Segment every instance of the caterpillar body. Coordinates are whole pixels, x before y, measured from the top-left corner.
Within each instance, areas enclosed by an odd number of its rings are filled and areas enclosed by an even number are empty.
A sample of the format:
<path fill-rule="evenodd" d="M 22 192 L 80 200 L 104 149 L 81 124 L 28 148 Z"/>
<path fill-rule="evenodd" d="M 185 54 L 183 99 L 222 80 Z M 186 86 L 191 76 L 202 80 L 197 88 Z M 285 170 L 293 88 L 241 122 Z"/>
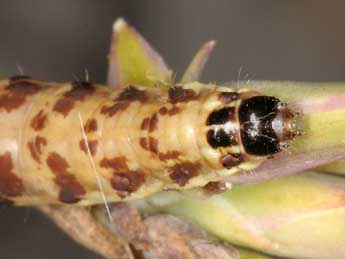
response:
<path fill-rule="evenodd" d="M 243 89 L 239 90 L 207 84 L 195 83 L 180 85 L 151 87 L 137 86 L 128 86 L 116 90 L 86 82 L 74 82 L 61 84 L 41 82 L 22 76 L 0 81 L 0 117 L 1 121 L 0 142 L 0 197 L 17 205 L 57 204 L 62 203 L 85 205 L 103 203 L 105 198 L 108 202 L 142 198 L 164 189 L 190 189 L 196 187 L 219 188 L 217 182 L 226 176 L 240 171 L 253 169 L 273 154 L 281 151 L 285 143 L 301 133 L 296 118 L 297 114 L 274 97 L 266 96 L 254 91 Z"/>

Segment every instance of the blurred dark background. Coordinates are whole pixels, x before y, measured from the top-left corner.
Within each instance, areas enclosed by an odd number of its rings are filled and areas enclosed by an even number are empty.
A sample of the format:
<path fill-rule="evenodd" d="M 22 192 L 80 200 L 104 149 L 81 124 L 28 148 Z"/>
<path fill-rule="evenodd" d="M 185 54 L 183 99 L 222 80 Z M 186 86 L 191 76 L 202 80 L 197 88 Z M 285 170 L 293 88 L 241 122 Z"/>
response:
<path fill-rule="evenodd" d="M 23 68 L 25 73 L 39 79 L 55 81 L 72 80 L 74 75 L 84 78 L 84 69 L 88 70 L 92 81 L 104 83 L 107 69 L 106 55 L 108 50 L 113 20 L 121 16 L 138 29 L 145 37 L 162 55 L 170 66 L 180 75 L 199 46 L 209 39 L 217 39 L 217 47 L 204 75 L 204 80 L 224 82 L 242 79 L 260 80 L 329 81 L 345 81 L 345 1 L 269 0 L 252 1 L 248 0 L 202 0 L 149 1 L 89 0 L 61 0 L 57 1 L 41 0 L 0 0 L 0 76 L 5 77 L 18 73 L 18 65 Z M 73 242 L 46 219 L 30 208 L 1 208 L 0 213 L 0 259 L 29 259 L 80 258 L 95 259 L 100 257 L 87 251 Z"/>

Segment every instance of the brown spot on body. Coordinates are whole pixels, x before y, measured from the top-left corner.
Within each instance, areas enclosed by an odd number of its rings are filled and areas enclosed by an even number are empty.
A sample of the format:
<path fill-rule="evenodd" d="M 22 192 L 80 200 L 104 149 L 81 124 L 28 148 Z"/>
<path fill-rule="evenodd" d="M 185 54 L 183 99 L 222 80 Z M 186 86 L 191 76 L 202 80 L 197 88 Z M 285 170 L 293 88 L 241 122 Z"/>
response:
<path fill-rule="evenodd" d="M 149 128 L 149 132 L 151 132 L 155 131 L 158 127 L 158 117 L 156 113 L 154 113 L 151 118 L 150 121 Z"/>
<path fill-rule="evenodd" d="M 62 98 L 64 99 L 59 99 L 55 104 L 53 108 L 53 111 L 60 113 L 65 117 L 67 116 L 74 106 L 74 101 L 68 98 Z"/>
<path fill-rule="evenodd" d="M 102 107 L 101 112 L 102 114 L 107 115 L 110 117 L 116 114 L 117 112 L 125 110 L 129 107 L 130 103 L 128 102 L 117 102 L 113 104 L 115 105 L 110 106 L 106 106 Z"/>
<path fill-rule="evenodd" d="M 171 159 L 176 159 L 182 154 L 178 151 L 169 151 L 165 153 L 159 153 L 159 155 L 158 155 L 160 160 L 162 161 L 173 160 Z"/>
<path fill-rule="evenodd" d="M 169 101 L 174 104 L 176 103 L 183 102 L 187 102 L 196 99 L 197 96 L 194 90 L 190 89 L 185 89 L 182 87 L 178 86 L 174 86 L 169 89 Z"/>
<path fill-rule="evenodd" d="M 40 110 L 35 116 L 32 120 L 30 125 L 34 130 L 39 131 L 43 129 L 45 127 L 47 119 L 47 115 L 45 114 L 43 110 Z"/>
<path fill-rule="evenodd" d="M 170 174 L 170 178 L 180 186 L 184 186 L 188 183 L 190 179 L 198 175 L 199 175 L 199 171 L 201 167 L 202 166 L 198 163 L 187 162 L 183 162 L 176 164 L 170 168 L 171 173 Z"/>
<path fill-rule="evenodd" d="M 107 158 L 102 159 L 100 163 L 100 166 L 104 168 L 111 168 L 115 171 L 127 171 L 129 170 L 127 165 L 127 161 L 125 157 L 117 157 L 110 159 L 105 159 Z"/>
<path fill-rule="evenodd" d="M 36 150 L 35 142 L 30 141 L 29 143 L 28 141 L 28 147 L 30 151 L 30 153 L 32 157 L 35 161 L 39 163 L 41 162 L 40 159 L 38 152 Z"/>
<path fill-rule="evenodd" d="M 129 193 L 135 192 L 145 181 L 145 174 L 141 171 L 137 170 L 135 171 L 130 171 L 123 173 L 119 172 L 114 174 L 111 180 L 111 184 L 114 189 L 120 192 L 124 192 Z"/>
<path fill-rule="evenodd" d="M 24 191 L 24 187 L 22 181 L 13 171 L 14 167 L 12 159 L 11 154 L 10 152 L 7 152 L 2 155 L 0 155 L 0 193 L 5 196 L 12 197 L 16 197 L 22 195 Z"/>
<path fill-rule="evenodd" d="M 150 124 L 151 118 L 147 117 L 149 118 L 144 118 L 141 124 L 140 129 L 143 130 L 147 130 L 150 126 Z"/>
<path fill-rule="evenodd" d="M 148 138 L 141 137 L 139 140 L 139 143 L 142 148 L 151 152 L 155 154 L 158 154 L 158 140 L 152 137 L 148 137 Z"/>
<path fill-rule="evenodd" d="M 222 92 L 218 95 L 218 99 L 223 103 L 229 103 L 233 101 L 238 100 L 239 96 L 240 95 L 236 92 Z"/>
<path fill-rule="evenodd" d="M 36 94 L 41 88 L 37 85 L 29 81 L 19 80 L 21 81 L 14 81 L 10 83 L 10 85 L 5 88 L 6 92 L 1 95 L 0 98 L 0 109 L 3 109 L 9 112 L 13 110 L 18 108 L 25 103 L 27 97 Z"/>
<path fill-rule="evenodd" d="M 226 168 L 231 168 L 238 165 L 243 162 L 243 156 L 242 158 L 241 154 L 226 154 L 228 155 L 223 155 L 220 159 L 220 163 Z"/>
<path fill-rule="evenodd" d="M 91 95 L 95 92 L 96 88 L 90 83 L 89 82 L 85 82 L 79 81 L 81 82 L 73 82 L 72 84 L 72 88 L 63 95 L 55 104 L 52 110 L 61 114 L 65 117 L 66 117 L 73 108 L 75 104 L 75 102 L 79 101 L 80 102 L 84 101 L 87 96 Z"/>
<path fill-rule="evenodd" d="M 118 101 L 136 101 L 145 102 L 148 98 L 146 91 L 135 88 L 137 87 L 132 86 L 128 86 L 124 91 L 120 93 L 120 95 L 115 99 Z"/>
<path fill-rule="evenodd" d="M 84 127 L 85 132 L 88 133 L 94 132 L 97 131 L 98 127 L 96 119 L 92 118 L 93 119 L 89 119 L 86 123 Z"/>
<path fill-rule="evenodd" d="M 42 154 L 42 146 L 46 146 L 47 144 L 47 142 L 46 138 L 39 136 L 36 137 L 37 149 L 40 154 Z"/>
<path fill-rule="evenodd" d="M 97 140 L 88 140 L 87 143 L 90 150 L 91 155 L 95 155 L 97 150 L 98 142 Z M 88 151 L 87 146 L 84 139 L 81 139 L 79 143 L 79 146 L 82 151 L 86 154 L 88 154 Z"/>
<path fill-rule="evenodd" d="M 36 136 L 36 138 L 32 141 L 28 142 L 28 147 L 30 151 L 32 158 L 39 163 L 41 163 L 40 158 L 40 154 L 41 156 L 43 149 L 42 151 L 43 146 L 45 146 L 47 145 L 47 141 L 46 138 L 40 136 Z"/>
<path fill-rule="evenodd" d="M 168 108 L 164 106 L 159 109 L 159 113 L 162 115 L 166 115 L 168 112 Z"/>
<path fill-rule="evenodd" d="M 208 183 L 203 187 L 203 190 L 208 194 L 218 194 L 222 193 L 227 190 L 227 187 L 225 183 L 224 182 L 216 181 L 212 181 Z"/>
<path fill-rule="evenodd" d="M 101 113 L 109 116 L 110 117 L 116 114 L 117 112 L 125 110 L 129 107 L 130 103 L 134 101 L 145 102 L 148 98 L 146 91 L 137 89 L 136 87 L 132 86 L 128 86 L 125 90 L 120 93 L 118 97 L 114 100 L 115 102 L 114 104 L 110 106 L 106 106 L 102 107 L 101 112 Z"/>
<path fill-rule="evenodd" d="M 66 160 L 57 153 L 53 152 L 49 154 L 47 160 L 47 164 L 51 170 L 55 175 L 55 183 L 60 186 L 60 190 L 59 197 L 60 201 L 67 203 L 75 203 L 80 201 L 81 197 L 86 193 L 84 188 L 82 186 L 78 181 L 75 176 L 68 171 L 69 166 Z"/>
<path fill-rule="evenodd" d="M 149 146 L 148 143 L 147 138 L 141 137 L 139 141 L 141 147 L 146 150 L 149 150 Z"/>
<path fill-rule="evenodd" d="M 157 154 L 158 154 L 158 140 L 152 137 L 147 138 L 149 139 L 149 149 L 152 153 Z"/>
<path fill-rule="evenodd" d="M 104 158 L 99 165 L 104 168 L 111 168 L 113 171 L 113 176 L 111 179 L 111 184 L 113 188 L 117 191 L 119 196 L 123 198 L 129 194 L 136 191 L 145 181 L 146 176 L 144 172 L 140 170 L 131 170 L 128 168 L 127 161 L 125 157 L 114 157 L 116 158 L 108 159 Z"/>
<path fill-rule="evenodd" d="M 181 109 L 175 105 L 173 105 L 169 110 L 168 108 L 164 106 L 159 109 L 159 113 L 164 116 L 165 115 L 167 115 L 172 116 L 177 114 L 182 111 L 181 110 Z"/>
<path fill-rule="evenodd" d="M 181 109 L 179 107 L 175 106 L 174 106 L 169 110 L 168 111 L 168 115 L 172 116 L 177 114 L 181 112 Z"/>
<path fill-rule="evenodd" d="M 22 81 L 15 81 L 5 88 L 7 90 L 13 94 L 26 96 L 30 96 L 36 94 L 41 88 L 40 86 L 32 82 L 24 80 L 20 80 Z"/>
<path fill-rule="evenodd" d="M 55 180 L 56 184 L 60 186 L 61 188 L 59 195 L 59 200 L 65 203 L 74 203 L 78 202 L 85 193 L 84 189 L 76 179 L 74 175 L 67 174 L 69 175 L 60 175 L 56 176 Z"/>

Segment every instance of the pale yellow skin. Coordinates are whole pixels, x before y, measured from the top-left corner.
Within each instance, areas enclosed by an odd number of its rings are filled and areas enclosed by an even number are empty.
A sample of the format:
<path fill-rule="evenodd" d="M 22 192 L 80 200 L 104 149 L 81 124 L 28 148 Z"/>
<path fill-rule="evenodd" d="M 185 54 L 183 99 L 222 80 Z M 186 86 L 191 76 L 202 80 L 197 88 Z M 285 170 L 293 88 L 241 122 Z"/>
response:
<path fill-rule="evenodd" d="M 137 90 L 145 92 L 146 100 L 114 101 L 126 88 L 113 90 L 102 86 L 93 85 L 93 92 L 71 102 L 73 106 L 66 115 L 53 109 L 55 105 L 73 87 L 71 83 L 60 84 L 40 82 L 28 79 L 0 81 L 0 117 L 1 122 L 0 141 L 0 197 L 13 201 L 18 205 L 53 204 L 67 202 L 79 205 L 88 205 L 142 198 L 165 189 L 189 189 L 203 186 L 211 181 L 218 181 L 226 176 L 240 171 L 253 169 L 266 158 L 247 157 L 245 161 L 227 170 L 220 162 L 220 157 L 227 153 L 245 153 L 241 144 L 225 148 L 212 148 L 207 141 L 206 134 L 210 127 L 205 124 L 210 113 L 225 106 L 239 106 L 241 99 L 224 104 L 218 97 L 220 92 L 234 92 L 233 89 L 208 84 L 194 83 L 183 85 L 183 89 L 191 89 L 195 95 L 191 100 L 173 103 L 169 103 L 168 86 L 150 88 L 135 86 Z M 114 189 L 111 183 L 113 176 L 123 169 L 116 169 L 102 165 L 102 160 L 122 157 L 128 169 L 123 173 L 140 172 L 144 179 L 130 191 Z M 7 104 L 1 103 L 9 94 L 8 84 L 22 84 L 22 82 L 38 86 L 37 92 L 25 95 L 25 100 L 18 108 L 5 109 Z M 175 164 L 187 162 L 199 165 L 198 171 L 183 184 L 171 178 L 171 169 Z M 58 173 L 53 170 L 48 158 L 57 153 L 68 165 L 62 169 L 58 166 L 57 171 L 64 171 L 58 184 L 57 181 Z M 128 106 L 111 116 L 101 110 L 120 102 L 127 102 Z M 144 148 L 140 141 L 151 137 L 158 141 L 157 146 L 158 152 L 152 152 Z M 154 131 L 142 130 L 144 118 L 151 118 L 155 113 L 157 120 Z M 44 127 L 38 130 L 31 125 L 40 112 L 44 119 Z M 97 141 L 97 147 L 92 155 L 86 144 L 84 152 L 80 145 L 86 141 Z M 171 150 L 179 153 L 178 157 L 166 160 L 159 159 L 159 154 L 165 154 Z M 159 111 L 163 106 L 169 110 L 176 106 L 180 111 L 173 115 L 162 115 Z M 91 132 L 81 126 L 94 119 L 97 123 L 97 129 Z M 3 159 L 5 154 L 10 154 L 13 168 L 4 172 L 3 167 L 9 163 Z M 61 200 L 61 192 L 64 187 L 67 195 L 71 195 L 76 199 L 68 201 Z M 17 185 L 13 187 L 7 173 L 17 176 Z M 240 90 L 243 96 L 257 95 L 257 93 L 247 90 Z M 80 192 L 76 194 L 74 189 L 75 185 L 79 186 Z M 45 143 L 36 143 L 38 138 L 44 139 Z M 11 194 L 11 187 L 18 191 Z M 127 184 L 131 180 L 121 178 Z M 29 142 L 34 147 L 30 151 Z M 234 121 L 235 128 L 239 124 Z M 72 186 L 66 182 L 73 182 Z M 37 156 L 34 160 L 33 153 Z"/>

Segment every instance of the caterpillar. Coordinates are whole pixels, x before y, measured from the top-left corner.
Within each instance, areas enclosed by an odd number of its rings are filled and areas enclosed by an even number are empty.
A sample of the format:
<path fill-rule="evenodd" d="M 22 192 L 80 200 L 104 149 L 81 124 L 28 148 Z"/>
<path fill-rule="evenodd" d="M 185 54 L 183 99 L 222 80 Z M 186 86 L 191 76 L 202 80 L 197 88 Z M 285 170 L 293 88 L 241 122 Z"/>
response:
<path fill-rule="evenodd" d="M 301 130 L 298 124 L 298 114 L 275 97 L 263 95 L 252 90 L 242 89 L 238 90 L 210 84 L 192 83 L 167 86 L 148 87 L 131 85 L 116 90 L 88 82 L 80 81 L 65 83 L 46 83 L 23 76 L 16 76 L 0 82 L 0 117 L 1 121 L 0 142 L 0 198 L 18 205 L 73 204 L 82 206 L 103 203 L 105 199 L 110 202 L 142 198 L 164 189 L 189 189 L 201 186 L 211 191 L 221 187 L 220 182 L 225 176 L 252 169 L 268 158 L 284 149 L 287 143 L 300 134 Z"/>

